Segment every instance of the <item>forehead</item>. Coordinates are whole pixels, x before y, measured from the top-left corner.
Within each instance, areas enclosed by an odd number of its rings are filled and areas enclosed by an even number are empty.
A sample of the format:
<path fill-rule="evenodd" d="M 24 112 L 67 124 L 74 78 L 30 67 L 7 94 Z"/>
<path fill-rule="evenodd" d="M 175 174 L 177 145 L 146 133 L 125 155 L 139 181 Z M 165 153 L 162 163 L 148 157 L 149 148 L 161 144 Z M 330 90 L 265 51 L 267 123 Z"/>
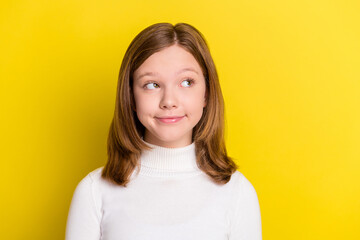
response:
<path fill-rule="evenodd" d="M 187 51 L 183 48 L 177 45 L 173 45 L 153 54 L 144 61 L 141 65 L 134 73 L 134 78 L 136 79 L 142 77 L 146 73 L 152 73 L 152 75 L 174 75 L 179 74 L 187 70 L 199 74 L 203 73 L 200 66 L 192 54 Z"/>

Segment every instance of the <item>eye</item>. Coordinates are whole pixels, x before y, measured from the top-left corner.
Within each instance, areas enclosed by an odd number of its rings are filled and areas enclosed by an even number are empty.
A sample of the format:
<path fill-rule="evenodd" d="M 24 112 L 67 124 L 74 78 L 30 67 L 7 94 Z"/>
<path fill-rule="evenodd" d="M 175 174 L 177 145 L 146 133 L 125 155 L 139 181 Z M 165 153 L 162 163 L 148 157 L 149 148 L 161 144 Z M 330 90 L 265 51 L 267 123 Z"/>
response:
<path fill-rule="evenodd" d="M 144 87 L 148 89 L 154 89 L 159 87 L 157 83 L 147 83 L 147 85 L 146 83 Z"/>
<path fill-rule="evenodd" d="M 191 79 L 188 79 L 184 80 L 181 84 L 182 86 L 187 87 L 191 86 L 192 85 L 194 81 Z M 186 84 L 183 84 L 184 83 Z"/>

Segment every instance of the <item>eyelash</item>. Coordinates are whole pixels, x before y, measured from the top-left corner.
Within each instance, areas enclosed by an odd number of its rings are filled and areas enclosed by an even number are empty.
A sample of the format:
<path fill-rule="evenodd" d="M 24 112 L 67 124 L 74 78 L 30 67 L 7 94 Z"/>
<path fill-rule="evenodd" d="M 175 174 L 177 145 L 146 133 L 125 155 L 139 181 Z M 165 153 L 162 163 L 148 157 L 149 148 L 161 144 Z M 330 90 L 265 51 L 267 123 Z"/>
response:
<path fill-rule="evenodd" d="M 190 78 L 186 78 L 188 79 L 183 80 L 181 83 L 185 81 L 187 81 L 191 84 L 188 86 L 191 87 L 194 83 L 195 82 L 194 79 Z M 143 88 L 146 89 L 146 86 L 149 84 L 155 84 L 159 85 L 155 82 L 148 82 L 144 84 Z"/>

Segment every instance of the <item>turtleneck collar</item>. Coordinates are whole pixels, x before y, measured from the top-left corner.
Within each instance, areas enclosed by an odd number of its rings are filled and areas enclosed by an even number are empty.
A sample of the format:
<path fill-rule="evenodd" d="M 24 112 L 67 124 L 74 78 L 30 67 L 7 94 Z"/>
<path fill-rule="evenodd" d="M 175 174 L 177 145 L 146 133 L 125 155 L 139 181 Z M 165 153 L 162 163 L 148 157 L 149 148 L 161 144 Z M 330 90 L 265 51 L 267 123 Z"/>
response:
<path fill-rule="evenodd" d="M 195 143 L 194 142 L 184 147 L 176 148 L 169 148 L 163 147 L 156 145 L 151 144 L 142 140 L 153 149 L 149 150 L 143 150 L 140 159 L 141 166 L 140 169 L 140 174 L 143 175 L 158 177 L 191 175 L 202 173 L 201 172 L 196 163 Z"/>

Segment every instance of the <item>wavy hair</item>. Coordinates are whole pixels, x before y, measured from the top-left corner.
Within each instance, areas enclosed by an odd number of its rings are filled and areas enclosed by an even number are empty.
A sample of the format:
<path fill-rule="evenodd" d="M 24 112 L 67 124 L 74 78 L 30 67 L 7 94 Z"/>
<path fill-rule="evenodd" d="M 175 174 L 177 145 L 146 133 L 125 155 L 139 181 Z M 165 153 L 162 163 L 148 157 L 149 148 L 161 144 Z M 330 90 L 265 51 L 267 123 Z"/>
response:
<path fill-rule="evenodd" d="M 140 171 L 140 164 L 139 160 L 142 150 L 150 150 L 151 148 L 143 142 L 142 138 L 144 135 L 145 129 L 138 119 L 135 110 L 135 102 L 132 90 L 133 78 L 134 71 L 149 57 L 153 54 L 163 49 L 176 44 L 192 54 L 199 64 L 205 77 L 207 102 L 201 119 L 193 129 L 192 140 L 195 144 L 197 166 L 215 182 L 221 184 L 227 183 L 237 168 L 236 164 L 227 154 L 224 138 L 224 103 L 218 77 L 217 71 L 205 39 L 201 33 L 194 27 L 185 23 L 178 23 L 174 25 L 167 23 L 158 23 L 150 26 L 141 31 L 133 40 L 130 44 L 124 56 L 119 73 L 116 98 L 114 115 L 110 127 L 107 142 L 107 148 L 108 160 L 102 171 L 102 177 L 118 185 L 126 187 L 134 170 L 138 167 Z"/>

